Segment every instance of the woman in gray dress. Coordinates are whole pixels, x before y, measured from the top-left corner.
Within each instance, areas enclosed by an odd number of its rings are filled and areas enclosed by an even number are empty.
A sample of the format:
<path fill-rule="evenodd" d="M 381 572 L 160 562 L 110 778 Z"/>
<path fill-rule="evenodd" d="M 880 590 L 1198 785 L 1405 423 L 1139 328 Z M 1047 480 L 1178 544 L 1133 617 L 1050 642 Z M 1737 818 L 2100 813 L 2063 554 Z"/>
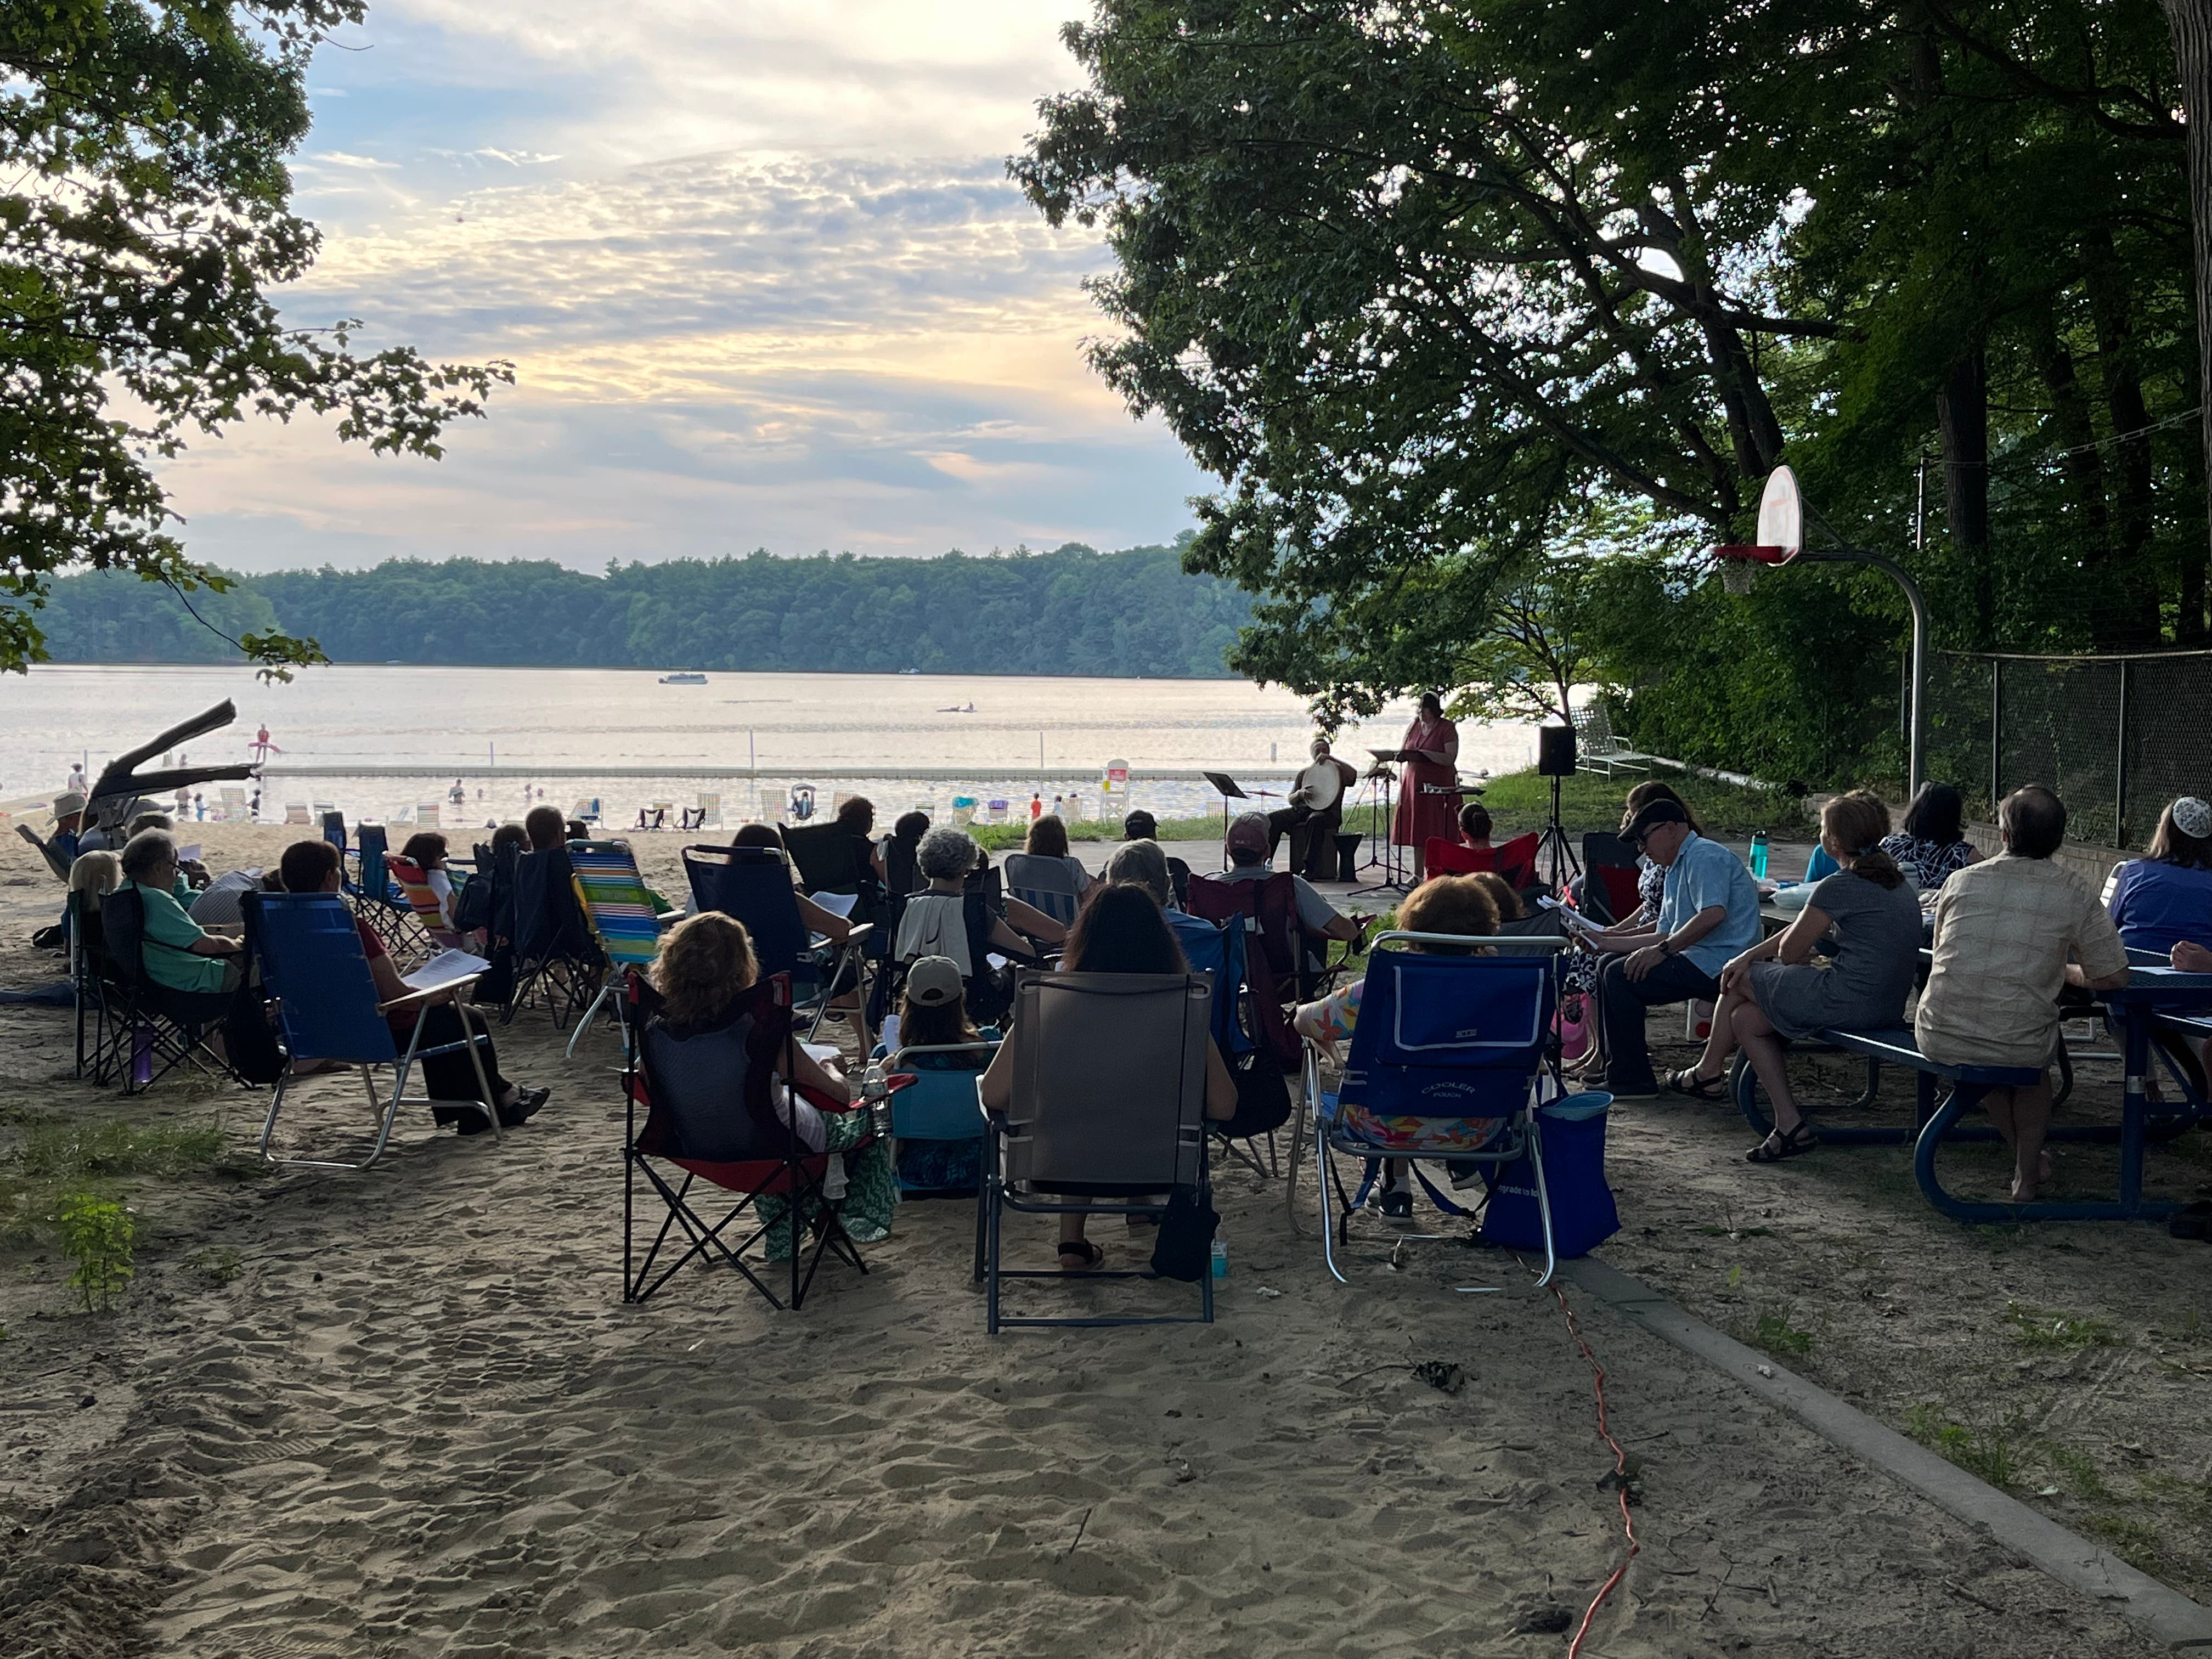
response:
<path fill-rule="evenodd" d="M 1746 1156 L 1753 1163 L 1776 1163 L 1812 1150 L 1819 1140 L 1791 1095 L 1784 1062 L 1783 1039 L 1809 1037 L 1823 1028 L 1881 1030 L 1899 1028 L 1916 975 L 1923 921 L 1916 890 L 1879 844 L 1890 830 L 1887 809 L 1873 795 L 1856 791 L 1831 799 L 1821 811 L 1821 842 L 1841 867 L 1814 887 L 1803 910 L 1789 927 L 1726 964 L 1709 1042 L 1697 1066 L 1672 1074 L 1668 1086 L 1697 1098 L 1720 1099 L 1729 1054 L 1742 1046 L 1773 1104 L 1775 1129 Z M 1808 961 L 1815 943 L 1832 933 L 1832 966 L 1818 968 Z"/>

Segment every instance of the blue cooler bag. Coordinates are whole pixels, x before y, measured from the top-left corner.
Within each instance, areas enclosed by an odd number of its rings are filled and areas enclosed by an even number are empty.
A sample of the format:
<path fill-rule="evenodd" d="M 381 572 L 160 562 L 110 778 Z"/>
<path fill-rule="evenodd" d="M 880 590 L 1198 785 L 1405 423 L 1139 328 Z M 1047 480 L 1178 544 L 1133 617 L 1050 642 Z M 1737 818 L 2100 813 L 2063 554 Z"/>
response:
<path fill-rule="evenodd" d="M 1603 1091 L 1589 1091 L 1548 1102 L 1537 1109 L 1544 1173 L 1553 1219 L 1554 1251 L 1561 1260 L 1584 1255 L 1620 1230 L 1617 1208 L 1604 1173 L 1605 1117 L 1613 1097 Z M 1524 1157 L 1504 1166 L 1492 1186 L 1480 1231 L 1485 1242 L 1508 1249 L 1540 1251 L 1545 1244 L 1530 1161 Z"/>

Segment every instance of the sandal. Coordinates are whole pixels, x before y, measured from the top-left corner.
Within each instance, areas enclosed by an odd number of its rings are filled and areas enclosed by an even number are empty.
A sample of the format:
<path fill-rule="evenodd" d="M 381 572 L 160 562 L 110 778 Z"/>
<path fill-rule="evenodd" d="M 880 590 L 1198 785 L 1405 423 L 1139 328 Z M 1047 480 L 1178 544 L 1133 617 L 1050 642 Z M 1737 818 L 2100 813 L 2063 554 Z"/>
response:
<path fill-rule="evenodd" d="M 1692 1066 L 1671 1073 L 1666 1079 L 1666 1085 L 1671 1091 L 1697 1100 L 1718 1103 L 1727 1098 L 1725 1078 L 1705 1078 Z"/>
<path fill-rule="evenodd" d="M 1062 1273 L 1090 1272 L 1097 1270 L 1103 1263 L 1105 1254 L 1102 1247 L 1088 1240 L 1079 1240 L 1060 1243 L 1058 1252 Z"/>
<path fill-rule="evenodd" d="M 1801 1119 L 1797 1127 L 1785 1133 L 1778 1128 L 1764 1141 L 1747 1152 L 1746 1160 L 1756 1164 L 1778 1163 L 1810 1152 L 1819 1146 L 1819 1139 L 1808 1122 Z"/>

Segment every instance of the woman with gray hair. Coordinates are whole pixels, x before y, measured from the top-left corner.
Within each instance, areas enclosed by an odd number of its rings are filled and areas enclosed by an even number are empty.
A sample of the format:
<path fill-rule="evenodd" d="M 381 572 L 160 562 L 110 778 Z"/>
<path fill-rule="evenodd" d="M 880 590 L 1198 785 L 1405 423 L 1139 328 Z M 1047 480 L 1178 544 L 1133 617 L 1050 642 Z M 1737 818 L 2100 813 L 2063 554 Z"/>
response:
<path fill-rule="evenodd" d="M 943 956 L 955 962 L 963 980 L 972 980 L 976 971 L 965 923 L 965 882 L 981 855 L 978 844 L 963 830 L 938 826 L 923 836 L 916 850 L 916 867 L 928 885 L 907 898 L 894 949 L 899 961 L 908 963 L 924 956 Z M 1032 908 L 1010 900 L 1008 908 L 1031 937 L 1057 943 L 1066 937 L 1064 927 Z M 1011 955 L 1030 956 L 1033 945 L 1002 915 L 988 917 L 988 940 L 994 949 Z"/>
<path fill-rule="evenodd" d="M 125 884 L 139 896 L 143 913 L 143 957 L 145 975 L 155 983 L 181 994 L 172 1011 L 181 1019 L 210 1021 L 222 1018 L 239 982 L 237 957 L 242 947 L 237 940 L 210 934 L 192 921 L 185 907 L 191 894 L 183 885 L 174 840 L 167 831 L 149 829 L 132 836 L 119 856 Z"/>

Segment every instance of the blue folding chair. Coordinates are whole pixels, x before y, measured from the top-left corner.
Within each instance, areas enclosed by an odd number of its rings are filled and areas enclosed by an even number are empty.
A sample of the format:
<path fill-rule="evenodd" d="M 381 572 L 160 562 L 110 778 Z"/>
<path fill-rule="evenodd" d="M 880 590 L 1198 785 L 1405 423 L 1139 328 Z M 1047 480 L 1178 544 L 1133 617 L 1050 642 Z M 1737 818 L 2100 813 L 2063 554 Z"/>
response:
<path fill-rule="evenodd" d="M 414 958 L 429 955 L 428 944 L 403 891 L 392 878 L 386 864 L 389 854 L 387 830 L 381 824 L 364 823 L 357 826 L 356 844 L 350 856 L 341 848 L 342 866 L 349 856 L 354 866 L 351 878 L 343 882 L 343 891 L 356 914 L 365 920 L 395 957 Z"/>
<path fill-rule="evenodd" d="M 254 892 L 242 900 L 247 939 L 260 963 L 264 986 L 277 1002 L 279 1028 L 289 1061 L 277 1078 L 258 1145 L 263 1159 L 278 1165 L 366 1170 L 382 1155 L 402 1104 L 441 1104 L 467 1107 L 483 1114 L 497 1136 L 497 1114 L 483 1103 L 491 1097 L 480 1050 L 490 1039 L 472 1026 L 468 1002 L 455 997 L 466 1041 L 422 1048 L 419 1020 L 403 1050 L 386 1020 L 388 1013 L 473 984 L 474 975 L 381 1004 L 355 922 L 337 895 Z M 361 1162 L 271 1157 L 270 1146 L 295 1064 L 307 1060 L 358 1067 L 380 1125 L 374 1147 Z M 466 1048 L 477 1073 L 481 1099 L 446 1103 L 406 1094 L 407 1074 L 418 1060 Z M 393 1067 L 390 1097 L 380 1102 L 373 1067 Z"/>
<path fill-rule="evenodd" d="M 1559 940 L 1545 955 L 1434 955 L 1387 948 L 1399 943 L 1462 950 L 1513 945 L 1527 951 L 1536 941 L 1391 931 L 1376 937 L 1368 962 L 1359 1015 L 1338 1091 L 1325 1094 L 1319 1085 L 1320 1047 L 1309 1039 L 1305 1045 L 1304 1082 L 1309 1116 L 1315 1131 L 1325 1261 L 1334 1278 L 1348 1284 L 1337 1255 L 1349 1247 L 1349 1218 L 1364 1207 L 1383 1163 L 1402 1163 L 1445 1214 L 1466 1214 L 1421 1176 L 1415 1160 L 1445 1160 L 1504 1167 L 1526 1156 L 1532 1169 L 1547 1255 L 1540 1285 L 1549 1282 L 1557 1261 L 1534 1101 L 1540 1078 L 1558 1079 L 1551 1028 L 1558 996 Z M 1348 1192 L 1337 1164 L 1346 1158 L 1362 1160 L 1366 1167 L 1357 1193 Z M 1296 1150 L 1286 1192 L 1294 1200 Z"/>
<path fill-rule="evenodd" d="M 885 1068 L 893 1074 L 911 1074 L 915 1080 L 892 1096 L 893 1134 L 897 1144 L 897 1178 L 902 1194 L 975 1197 L 981 1182 L 984 1124 L 976 1109 L 976 1081 L 1000 1046 L 994 1040 L 981 1039 L 970 1043 L 905 1046 L 890 1057 Z M 971 1146 L 974 1150 L 974 1174 L 967 1182 L 921 1181 L 912 1178 L 904 1151 L 910 1143 Z"/>
<path fill-rule="evenodd" d="M 1006 892 L 1065 925 L 1073 925 L 1084 897 L 1073 873 L 1060 858 L 1018 853 L 1006 854 L 1003 861 Z"/>
<path fill-rule="evenodd" d="M 836 986 L 848 964 L 856 978 L 862 971 L 869 927 L 857 925 L 842 947 L 810 933 L 799 912 L 790 864 L 776 848 L 699 846 L 684 848 L 680 855 L 693 898 L 692 912 L 717 911 L 742 922 L 750 937 L 762 979 L 785 973 L 811 994 L 813 1016 L 809 1038 L 817 1034 Z M 860 1036 L 865 1053 L 867 1042 L 863 1012 Z"/>

